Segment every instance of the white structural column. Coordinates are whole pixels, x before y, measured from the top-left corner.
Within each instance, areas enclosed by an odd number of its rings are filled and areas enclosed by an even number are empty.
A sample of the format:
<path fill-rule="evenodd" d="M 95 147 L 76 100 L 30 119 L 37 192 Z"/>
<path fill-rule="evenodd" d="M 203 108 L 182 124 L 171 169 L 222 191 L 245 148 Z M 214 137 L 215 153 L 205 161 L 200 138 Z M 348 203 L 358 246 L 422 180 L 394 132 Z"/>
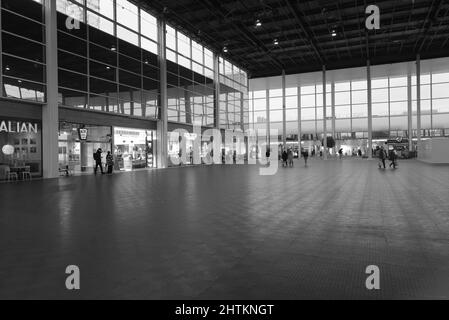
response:
<path fill-rule="evenodd" d="M 369 159 L 372 159 L 373 156 L 372 151 L 373 144 L 372 123 L 372 88 L 371 73 L 371 69 L 370 60 L 367 60 L 367 86 L 368 104 L 367 109 L 368 107 L 368 147 L 367 154 Z"/>
<path fill-rule="evenodd" d="M 58 82 L 57 27 L 57 21 L 56 0 L 48 0 L 43 2 L 45 7 L 46 37 L 46 67 L 47 89 L 46 103 L 42 109 L 42 127 L 43 149 L 43 178 L 55 178 L 59 175 L 58 170 L 59 166 L 58 161 L 58 136 L 59 122 L 58 99 Z"/>
<path fill-rule="evenodd" d="M 220 91 L 219 70 L 219 56 L 215 54 L 214 55 L 214 76 L 215 92 L 215 96 L 216 98 L 214 102 L 214 127 L 219 129 L 220 125 L 220 95 L 221 95 Z"/>
<path fill-rule="evenodd" d="M 421 63 L 420 56 L 418 53 L 417 57 L 416 66 L 416 72 L 417 100 L 417 128 L 418 151 L 418 155 L 420 151 L 421 153 Z"/>
<path fill-rule="evenodd" d="M 301 146 L 302 134 L 301 115 L 301 87 L 302 86 L 298 85 L 297 92 L 297 98 L 298 116 L 298 149 L 300 153 L 301 151 Z"/>
<path fill-rule="evenodd" d="M 332 81 L 331 86 L 331 103 L 332 121 L 331 119 L 332 127 L 332 136 L 335 141 L 336 139 L 336 131 L 335 127 L 336 123 L 335 118 L 335 83 L 336 82 Z M 336 146 L 335 144 L 333 154 L 336 155 Z"/>
<path fill-rule="evenodd" d="M 158 162 L 157 164 L 158 168 L 167 168 L 168 164 L 168 119 L 167 108 L 168 104 L 167 83 L 166 44 L 166 27 L 165 20 L 161 18 L 162 19 L 158 19 L 158 38 L 159 44 L 158 51 L 158 55 L 160 71 L 160 105 L 159 118 L 157 124 L 157 158 Z"/>
<path fill-rule="evenodd" d="M 285 70 L 283 70 L 282 73 L 282 97 L 283 117 L 283 123 L 282 121 L 283 127 L 283 147 L 285 150 L 287 145 L 286 140 L 286 135 L 287 137 L 286 128 L 286 120 L 287 122 L 286 115 L 286 77 Z"/>
<path fill-rule="evenodd" d="M 327 67 L 323 66 L 323 76 L 322 80 L 323 84 L 323 143 L 324 147 L 323 158 L 325 160 L 327 160 L 327 154 L 328 150 L 327 145 L 327 119 L 326 100 L 327 96 L 326 87 L 326 68 Z"/>
<path fill-rule="evenodd" d="M 241 102 L 240 117 L 240 127 L 243 133 L 245 131 L 244 124 L 245 126 L 244 119 L 244 114 L 245 102 L 244 93 L 241 92 L 240 94 L 241 98 Z"/>
<path fill-rule="evenodd" d="M 407 114 L 408 126 L 409 149 L 409 151 L 412 151 L 413 147 L 413 132 L 412 111 L 412 79 L 411 72 L 409 72 L 407 76 L 407 100 L 408 110 Z"/>
<path fill-rule="evenodd" d="M 271 142 L 271 136 L 270 113 L 270 106 L 269 89 L 266 89 L 266 123 L 267 141 L 269 146 Z"/>

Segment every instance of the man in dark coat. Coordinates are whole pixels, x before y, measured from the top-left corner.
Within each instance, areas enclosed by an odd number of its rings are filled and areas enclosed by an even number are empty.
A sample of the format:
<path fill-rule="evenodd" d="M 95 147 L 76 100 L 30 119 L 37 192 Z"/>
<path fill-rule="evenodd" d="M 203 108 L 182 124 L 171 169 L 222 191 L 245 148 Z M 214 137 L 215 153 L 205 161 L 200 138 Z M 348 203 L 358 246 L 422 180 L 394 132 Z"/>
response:
<path fill-rule="evenodd" d="M 98 167 L 100 167 L 102 175 L 103 174 L 104 174 L 102 163 L 102 148 L 98 149 L 96 153 L 94 153 L 95 166 L 94 173 L 97 174 Z"/>

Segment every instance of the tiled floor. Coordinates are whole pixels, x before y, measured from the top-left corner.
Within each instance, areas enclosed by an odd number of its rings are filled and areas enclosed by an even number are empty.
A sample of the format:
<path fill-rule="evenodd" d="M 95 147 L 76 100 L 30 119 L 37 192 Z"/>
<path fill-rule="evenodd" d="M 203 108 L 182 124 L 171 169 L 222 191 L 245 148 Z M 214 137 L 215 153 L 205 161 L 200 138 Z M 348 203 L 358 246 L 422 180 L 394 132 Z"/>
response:
<path fill-rule="evenodd" d="M 276 176 L 259 176 L 257 166 L 219 166 L 169 169 L 108 176 L 63 178 L 59 180 L 0 185 L 0 298 L 51 298 L 74 299 L 106 298 L 119 299 L 288 299 L 315 298 L 449 298 L 449 167 L 434 167 L 414 162 L 401 162 L 398 170 L 378 171 L 375 161 L 326 161 L 313 161 L 307 169 L 299 163 L 292 169 L 280 169 Z M 65 267 L 74 264 L 81 268 L 81 291 L 65 290 Z M 368 291 L 365 287 L 367 265 L 379 265 L 381 272 L 381 291 Z"/>

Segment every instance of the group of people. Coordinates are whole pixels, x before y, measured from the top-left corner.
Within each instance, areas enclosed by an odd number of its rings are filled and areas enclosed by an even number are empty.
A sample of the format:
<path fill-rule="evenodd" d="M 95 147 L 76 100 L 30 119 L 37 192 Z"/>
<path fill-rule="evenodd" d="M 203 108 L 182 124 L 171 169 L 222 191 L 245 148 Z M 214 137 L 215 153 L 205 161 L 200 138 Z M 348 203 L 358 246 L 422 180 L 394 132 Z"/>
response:
<path fill-rule="evenodd" d="M 394 148 L 390 150 L 387 152 L 386 148 L 383 146 L 377 146 L 375 150 L 375 155 L 378 159 L 378 165 L 379 169 L 386 169 L 386 161 L 389 160 L 390 162 L 389 167 L 395 169 L 396 169 L 397 165 L 397 159 L 398 157 L 397 152 Z"/>
<path fill-rule="evenodd" d="M 282 166 L 285 167 L 293 167 L 294 165 L 294 156 L 292 148 L 288 148 L 287 150 L 285 149 L 283 150 L 281 155 L 282 161 Z"/>
<path fill-rule="evenodd" d="M 101 148 L 100 148 L 94 153 L 93 157 L 95 162 L 94 173 L 96 176 L 98 169 L 99 167 L 101 171 L 101 174 L 106 174 L 103 169 L 102 158 L 102 154 L 103 152 Z M 113 172 L 114 161 L 113 156 L 110 151 L 107 152 L 106 161 L 106 166 L 107 174 L 112 174 Z"/>

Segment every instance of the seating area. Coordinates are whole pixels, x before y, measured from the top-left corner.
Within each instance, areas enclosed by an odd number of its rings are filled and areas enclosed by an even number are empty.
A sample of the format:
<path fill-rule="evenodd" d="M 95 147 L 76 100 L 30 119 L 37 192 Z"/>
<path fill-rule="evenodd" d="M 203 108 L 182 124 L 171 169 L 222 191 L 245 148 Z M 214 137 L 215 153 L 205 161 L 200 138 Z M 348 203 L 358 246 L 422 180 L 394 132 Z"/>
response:
<path fill-rule="evenodd" d="M 68 165 L 60 165 L 59 168 L 59 172 L 60 176 L 72 176 L 74 171 L 72 166 Z"/>
<path fill-rule="evenodd" d="M 4 164 L 0 165 L 0 181 L 14 182 L 23 181 L 31 181 L 32 179 L 31 166 L 29 165 L 17 165 L 15 166 L 3 165 Z"/>

